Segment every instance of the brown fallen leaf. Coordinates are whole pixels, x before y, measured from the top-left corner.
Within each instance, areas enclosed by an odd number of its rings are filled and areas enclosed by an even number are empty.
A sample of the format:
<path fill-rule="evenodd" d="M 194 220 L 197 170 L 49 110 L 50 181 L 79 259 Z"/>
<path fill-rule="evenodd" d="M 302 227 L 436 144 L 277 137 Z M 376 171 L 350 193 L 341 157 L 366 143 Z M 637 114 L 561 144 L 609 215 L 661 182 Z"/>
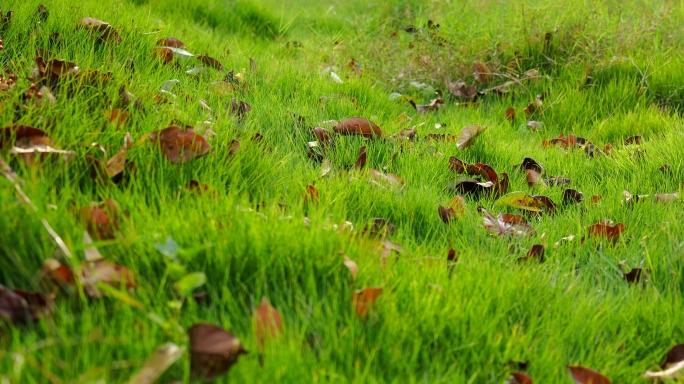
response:
<path fill-rule="evenodd" d="M 541 186 L 546 186 L 545 180 L 541 179 L 541 176 L 537 171 L 529 169 L 527 170 L 526 171 L 526 179 L 529 187 L 531 188 L 538 184 L 543 185 Z"/>
<path fill-rule="evenodd" d="M 482 207 L 478 207 L 479 211 L 484 214 L 484 224 L 485 228 L 494 234 L 501 236 L 511 235 L 518 236 L 528 235 L 535 232 L 522 215 L 500 214 L 495 218 L 492 214 Z"/>
<path fill-rule="evenodd" d="M 359 151 L 359 154 L 356 161 L 354 165 L 354 169 L 360 170 L 364 168 L 366 164 L 367 159 L 366 146 L 362 146 Z"/>
<path fill-rule="evenodd" d="M 540 244 L 535 244 L 527 252 L 525 257 L 520 258 L 518 261 L 526 261 L 536 259 L 539 263 L 543 263 L 545 260 L 545 249 L 544 245 Z"/>
<path fill-rule="evenodd" d="M 641 268 L 633 268 L 628 272 L 623 272 L 623 278 L 629 283 L 636 283 L 643 280 L 647 281 L 648 277 L 650 274 L 650 270 Z"/>
<path fill-rule="evenodd" d="M 243 120 L 246 116 L 248 112 L 252 111 L 251 106 L 247 103 L 243 101 L 239 101 L 235 98 L 233 98 L 226 108 L 230 113 L 233 116 L 237 117 L 239 121 Z"/>
<path fill-rule="evenodd" d="M 625 140 L 625 145 L 641 145 L 643 140 L 643 137 L 640 135 L 637 135 L 629 137 Z"/>
<path fill-rule="evenodd" d="M 224 68 L 222 64 L 216 59 L 212 57 L 205 55 L 200 55 L 196 57 L 201 61 L 201 62 L 207 66 L 220 71 L 223 71 Z"/>
<path fill-rule="evenodd" d="M 572 366 L 568 365 L 566 367 L 573 380 L 577 384 L 611 384 L 610 380 L 606 377 L 600 373 L 592 369 L 580 366 Z"/>
<path fill-rule="evenodd" d="M 508 379 L 504 384 L 533 384 L 531 377 L 526 374 L 522 372 L 513 372 L 515 373 L 511 373 Z"/>
<path fill-rule="evenodd" d="M 626 228 L 623 224 L 619 223 L 613 226 L 607 223 L 600 223 L 592 225 L 588 228 L 588 232 L 590 236 L 599 237 L 604 237 L 613 242 L 614 245 L 618 240 L 622 232 L 624 232 Z"/>
<path fill-rule="evenodd" d="M 660 367 L 664 369 L 671 365 L 679 363 L 684 361 L 684 343 L 682 344 L 678 344 L 672 347 L 667 353 L 665 358 Z"/>
<path fill-rule="evenodd" d="M 319 127 L 317 127 L 312 130 L 312 133 L 320 144 L 324 147 L 326 147 L 332 140 L 332 133 L 323 128 Z"/>
<path fill-rule="evenodd" d="M 266 297 L 263 297 L 259 307 L 253 312 L 252 321 L 254 326 L 255 334 L 257 341 L 257 348 L 261 351 L 263 351 L 265 343 L 270 339 L 280 336 L 282 334 L 283 326 L 281 317 L 278 311 L 271 305 Z"/>
<path fill-rule="evenodd" d="M 92 33 L 98 35 L 98 40 L 102 43 L 108 42 L 115 44 L 121 44 L 122 40 L 117 30 L 113 28 L 110 24 L 95 18 L 86 17 L 80 20 L 77 26 L 79 28 L 83 28 Z"/>
<path fill-rule="evenodd" d="M 41 284 L 48 290 L 55 291 L 61 289 L 69 293 L 73 293 L 73 288 L 75 287 L 76 281 L 75 277 L 70 267 L 63 265 L 58 261 L 54 259 L 46 259 L 40 272 L 41 278 Z"/>
<path fill-rule="evenodd" d="M 457 143 L 457 147 L 461 150 L 467 148 L 473 144 L 476 137 L 486 130 L 487 128 L 486 126 L 482 126 L 475 124 L 469 125 L 463 128 L 460 133 L 458 139 Z"/>
<path fill-rule="evenodd" d="M 464 198 L 461 196 L 455 196 L 452 200 L 448 202 L 446 206 L 439 205 L 438 210 L 439 216 L 447 225 L 453 220 L 465 214 L 465 210 L 466 204 Z"/>
<path fill-rule="evenodd" d="M 654 198 L 656 202 L 667 204 L 672 202 L 678 200 L 680 196 L 679 192 L 673 192 L 675 193 L 665 194 L 657 194 L 653 195 L 653 199 Z"/>
<path fill-rule="evenodd" d="M 468 100 L 474 100 L 478 94 L 476 85 L 472 85 L 468 86 L 465 82 L 452 82 L 448 84 L 449 92 L 455 97 L 459 99 Z"/>
<path fill-rule="evenodd" d="M 181 164 L 205 155 L 211 151 L 211 146 L 202 136 L 195 133 L 191 130 L 183 130 L 178 126 L 171 126 L 164 129 L 154 132 L 149 135 L 151 141 L 161 149 L 163 155 L 173 164 Z"/>
<path fill-rule="evenodd" d="M 188 334 L 190 342 L 191 366 L 191 376 L 195 379 L 199 379 L 207 381 L 226 374 L 232 365 L 236 363 L 239 356 L 248 353 L 238 338 L 231 333 L 218 326 L 211 324 L 195 324 L 188 330 Z"/>
<path fill-rule="evenodd" d="M 112 110 L 105 110 L 104 115 L 105 119 L 111 124 L 115 126 L 125 126 L 128 121 L 130 115 L 128 111 L 126 111 L 119 109 Z"/>
<path fill-rule="evenodd" d="M 181 49 L 186 48 L 186 46 L 181 40 L 171 37 L 166 37 L 157 41 L 156 45 L 159 46 L 172 47 Z"/>
<path fill-rule="evenodd" d="M 4 319 L 16 324 L 23 324 L 37 321 L 41 315 L 51 313 L 52 300 L 52 296 L 36 292 L 28 292 L 21 290 L 11 290 L 0 284 L 0 319 Z"/>
<path fill-rule="evenodd" d="M 383 289 L 382 287 L 369 287 L 353 292 L 352 297 L 352 303 L 354 307 L 356 315 L 360 317 L 364 317 L 368 315 L 370 311 L 374 306 L 380 294 L 382 293 Z"/>
<path fill-rule="evenodd" d="M 307 205 L 308 203 L 317 204 L 320 200 L 320 194 L 316 187 L 310 184 L 306 186 L 306 190 L 304 198 L 304 201 Z"/>
<path fill-rule="evenodd" d="M 430 101 L 430 103 L 426 105 L 417 105 L 414 100 L 409 99 L 409 103 L 414 107 L 419 114 L 438 110 L 446 104 L 443 99 L 443 95 L 441 90 L 437 90 L 439 97 Z"/>
<path fill-rule="evenodd" d="M 528 170 L 532 170 L 536 172 L 541 176 L 544 176 L 546 173 L 546 171 L 542 164 L 529 157 L 523 159 L 522 163 L 514 166 L 513 167 L 514 170 L 518 170 L 522 172 L 526 172 Z"/>
<path fill-rule="evenodd" d="M 90 205 L 82 207 L 79 211 L 80 216 L 86 225 L 91 236 L 99 240 L 110 239 L 115 239 L 115 233 L 119 231 L 119 222 L 118 224 L 119 212 L 118 205 L 112 199 L 106 199 L 101 203 L 91 203 Z"/>
<path fill-rule="evenodd" d="M 385 173 L 381 171 L 375 169 L 369 168 L 368 173 L 373 180 L 374 183 L 379 185 L 378 182 L 386 183 L 393 187 L 401 188 L 405 184 L 405 180 L 398 176 L 394 174 L 390 173 Z"/>
<path fill-rule="evenodd" d="M 383 134 L 381 129 L 374 123 L 367 119 L 360 117 L 351 117 L 341 121 L 332 129 L 337 133 L 343 135 L 360 135 L 366 137 L 382 137 Z"/>
<path fill-rule="evenodd" d="M 473 70 L 474 76 L 476 81 L 482 84 L 489 82 L 491 78 L 491 72 L 485 63 L 476 60 L 473 64 Z"/>
<path fill-rule="evenodd" d="M 117 289 L 124 288 L 130 291 L 137 287 L 138 284 L 135 276 L 128 268 L 114 264 L 105 259 L 99 259 L 97 260 L 84 262 L 80 267 L 76 277 L 85 290 L 89 297 L 94 298 L 100 298 L 102 294 L 99 289 L 99 284 L 104 284 Z"/>
<path fill-rule="evenodd" d="M 552 199 L 547 196 L 541 195 L 536 195 L 532 197 L 542 203 L 542 207 L 544 211 L 548 214 L 552 214 L 555 212 L 556 206 Z"/>
<path fill-rule="evenodd" d="M 665 164 L 659 168 L 659 171 L 663 173 L 672 173 L 672 165 L 667 163 Z"/>
<path fill-rule="evenodd" d="M 15 124 L 0 129 L 0 149 L 7 149 L 14 145 L 18 140 L 42 137 L 47 137 L 46 133 L 40 129 L 25 125 Z"/>
<path fill-rule="evenodd" d="M 516 116 L 516 112 L 514 108 L 512 107 L 508 107 L 505 111 L 505 116 L 506 120 L 510 121 L 514 121 Z"/>
<path fill-rule="evenodd" d="M 174 53 L 172 49 L 166 47 L 162 47 L 160 48 L 156 48 L 152 51 L 152 55 L 153 57 L 158 59 L 164 63 L 165 64 L 169 64 L 173 61 L 174 57 Z"/>
<path fill-rule="evenodd" d="M 569 188 L 564 191 L 563 196 L 563 204 L 568 205 L 578 204 L 584 200 L 584 196 L 581 192 L 574 189 Z"/>

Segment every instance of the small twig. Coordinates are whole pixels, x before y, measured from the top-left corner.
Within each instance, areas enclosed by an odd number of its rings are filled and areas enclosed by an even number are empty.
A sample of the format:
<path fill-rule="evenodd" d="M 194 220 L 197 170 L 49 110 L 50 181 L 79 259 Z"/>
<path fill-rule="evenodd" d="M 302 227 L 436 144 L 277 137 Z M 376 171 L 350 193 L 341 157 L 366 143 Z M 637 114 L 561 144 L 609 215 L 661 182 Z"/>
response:
<path fill-rule="evenodd" d="M 39 213 L 38 209 L 24 192 L 21 187 L 17 176 L 2 156 L 0 158 L 0 170 L 7 179 L 11 182 L 22 199 L 34 212 Z M 70 258 L 73 256 L 62 239 L 52 228 L 45 218 L 41 218 L 41 222 L 49 234 L 55 241 L 65 257 Z"/>

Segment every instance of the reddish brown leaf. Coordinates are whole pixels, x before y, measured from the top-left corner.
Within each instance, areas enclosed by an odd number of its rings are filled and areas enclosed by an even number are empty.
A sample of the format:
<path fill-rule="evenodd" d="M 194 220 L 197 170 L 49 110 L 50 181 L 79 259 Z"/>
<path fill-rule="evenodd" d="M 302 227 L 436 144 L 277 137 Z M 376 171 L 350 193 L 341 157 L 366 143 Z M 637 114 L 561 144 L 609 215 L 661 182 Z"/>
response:
<path fill-rule="evenodd" d="M 233 98 L 227 108 L 232 115 L 238 118 L 239 121 L 245 118 L 248 112 L 252 111 L 251 106 L 247 103 L 243 101 L 238 102 L 236 98 Z"/>
<path fill-rule="evenodd" d="M 500 236 L 512 235 L 519 236 L 526 235 L 534 233 L 534 230 L 527 224 L 527 220 L 520 215 L 504 214 L 499 214 L 496 218 L 482 206 L 477 209 L 484 214 L 484 227 L 491 232 Z"/>
<path fill-rule="evenodd" d="M 76 280 L 70 267 L 60 264 L 56 259 L 46 259 L 41 270 L 41 274 L 47 281 L 43 280 L 43 284 L 47 282 L 47 288 L 51 289 L 55 287 L 69 291 L 74 286 Z"/>
<path fill-rule="evenodd" d="M 262 300 L 260 305 L 253 314 L 252 319 L 254 326 L 258 349 L 263 350 L 265 342 L 269 339 L 280 336 L 283 327 L 281 317 L 278 311 L 271 305 L 265 296 Z"/>
<path fill-rule="evenodd" d="M 539 163 L 531 158 L 527 157 L 523 159 L 522 163 L 514 166 L 513 168 L 523 172 L 527 170 L 532 170 L 536 172 L 542 176 L 546 173 L 545 169 L 541 163 Z"/>
<path fill-rule="evenodd" d="M 171 49 L 164 47 L 160 48 L 158 48 L 154 49 L 152 53 L 153 57 L 160 59 L 164 64 L 168 64 L 172 62 L 174 58 L 174 53 Z"/>
<path fill-rule="evenodd" d="M 370 309 L 374 306 L 377 299 L 384 289 L 380 287 L 369 287 L 364 289 L 353 292 L 352 297 L 352 302 L 357 316 L 364 317 L 368 315 L 370 311 Z"/>
<path fill-rule="evenodd" d="M 81 208 L 79 212 L 82 219 L 84 221 L 91 236 L 97 239 L 115 239 L 115 232 L 119 231 L 118 216 L 118 206 L 112 199 L 106 199 L 103 203 L 97 204 L 93 204 Z"/>
<path fill-rule="evenodd" d="M 606 223 L 600 223 L 589 226 L 588 231 L 590 236 L 601 237 L 607 238 L 607 239 L 612 241 L 615 244 L 619 238 L 622 232 L 624 232 L 626 228 L 623 224 L 619 223 L 613 226 Z"/>
<path fill-rule="evenodd" d="M 218 326 L 211 324 L 195 324 L 188 331 L 190 343 L 191 365 L 191 376 L 195 379 L 200 379 L 207 381 L 226 374 L 232 365 L 236 363 L 239 356 L 248 353 L 244 348 L 240 340 L 231 333 Z"/>
<path fill-rule="evenodd" d="M 665 164 L 659 168 L 659 171 L 663 173 L 671 173 L 672 171 L 672 165 L 667 163 Z"/>
<path fill-rule="evenodd" d="M 454 172 L 460 174 L 466 173 L 468 167 L 467 163 L 464 162 L 460 159 L 454 156 L 451 156 L 449 160 L 449 169 Z"/>
<path fill-rule="evenodd" d="M 306 190 L 306 192 L 304 198 L 304 202 L 308 204 L 309 203 L 318 204 L 318 203 L 320 199 L 320 194 L 316 187 L 312 185 L 307 185 Z"/>
<path fill-rule="evenodd" d="M 5 319 L 13 323 L 20 324 L 37 321 L 40 316 L 51 312 L 52 297 L 36 292 L 28 292 L 20 290 L 12 290 L 0 285 L 0 319 Z"/>
<path fill-rule="evenodd" d="M 494 190 L 495 184 L 489 181 L 484 183 L 468 177 L 461 176 L 453 178 L 448 181 L 447 188 L 449 190 L 452 192 L 462 194 L 471 194 L 476 196 L 483 192 L 490 192 Z"/>
<path fill-rule="evenodd" d="M 504 384 L 533 384 L 531 377 L 526 374 L 522 372 L 513 372 L 515 373 L 511 373 L 508 379 Z"/>
<path fill-rule="evenodd" d="M 461 150 L 467 148 L 473 144 L 476 137 L 487 129 L 487 126 L 482 126 L 475 124 L 464 127 L 461 131 L 457 143 L 457 147 Z"/>
<path fill-rule="evenodd" d="M 167 37 L 161 39 L 157 41 L 156 45 L 161 46 L 179 48 L 184 49 L 186 46 L 183 42 L 178 39 L 171 37 Z"/>
<path fill-rule="evenodd" d="M 611 384 L 610 380 L 600 373 L 594 370 L 580 366 L 566 366 L 567 369 L 573 380 L 577 384 Z"/>
<path fill-rule="evenodd" d="M 158 145 L 161 150 L 163 155 L 173 164 L 181 164 L 205 155 L 211 151 L 211 147 L 207 141 L 200 135 L 196 134 L 190 130 L 183 130 L 177 126 L 171 126 L 164 129 L 151 133 L 149 136 L 153 143 Z"/>
<path fill-rule="evenodd" d="M 16 124 L 0 129 L 0 149 L 7 149 L 12 146 L 18 140 L 26 138 L 41 137 L 45 137 L 47 136 L 45 132 L 41 130 L 27 125 Z"/>
<path fill-rule="evenodd" d="M 531 189 L 533 187 L 538 183 L 539 183 L 541 178 L 540 174 L 537 171 L 529 169 L 527 170 L 526 171 L 526 178 L 528 185 Z M 541 184 L 543 185 L 545 184 L 544 180 L 541 180 Z"/>
<path fill-rule="evenodd" d="M 104 112 L 104 116 L 110 124 L 116 125 L 125 126 L 128 120 L 129 116 L 129 112 L 119 109 L 115 109 L 113 110 L 107 110 Z"/>
<path fill-rule="evenodd" d="M 201 62 L 207 66 L 215 69 L 221 71 L 224 69 L 223 65 L 216 59 L 206 55 L 200 55 L 196 57 L 201 61 Z"/>
<path fill-rule="evenodd" d="M 441 219 L 447 224 L 453 220 L 465 214 L 465 208 L 466 204 L 464 198 L 461 196 L 456 196 L 445 206 L 439 205 L 438 212 Z"/>
<path fill-rule="evenodd" d="M 325 147 L 331 140 L 332 138 L 332 134 L 328 131 L 323 128 L 318 127 L 313 129 L 313 134 L 321 145 Z"/>
<path fill-rule="evenodd" d="M 115 29 L 109 24 L 103 21 L 93 18 L 87 17 L 80 20 L 77 26 L 79 28 L 84 28 L 90 32 L 99 35 L 98 40 L 101 42 L 108 42 L 116 44 L 120 44 L 122 40 L 116 29 Z"/>
<path fill-rule="evenodd" d="M 419 114 L 433 111 L 437 111 L 437 110 L 445 105 L 445 102 L 443 101 L 441 91 L 436 91 L 440 94 L 439 98 L 431 100 L 430 104 L 424 105 L 417 105 L 414 101 L 409 99 L 409 103 L 414 107 Z"/>
<path fill-rule="evenodd" d="M 525 257 L 520 259 L 520 261 L 525 261 L 533 259 L 536 259 L 539 263 L 543 263 L 545 260 L 545 249 L 544 245 L 540 244 L 536 244 L 531 247 L 528 251 Z"/>
<path fill-rule="evenodd" d="M 367 159 L 366 146 L 362 146 L 359 151 L 359 154 L 355 163 L 354 168 L 358 170 L 359 170 L 365 167 Z"/>
<path fill-rule="evenodd" d="M 541 195 L 537 195 L 533 196 L 533 198 L 539 201 L 543 204 L 544 211 L 549 214 L 553 214 L 556 208 L 556 204 L 552 201 L 552 199 L 547 196 Z"/>
<path fill-rule="evenodd" d="M 514 108 L 512 107 L 508 107 L 505 112 L 505 116 L 508 121 L 512 121 L 515 120 L 516 114 L 516 112 Z"/>
<path fill-rule="evenodd" d="M 360 117 L 353 117 L 342 120 L 332 129 L 337 133 L 343 135 L 361 135 L 365 137 L 382 137 L 382 131 L 376 124 L 367 119 Z"/>

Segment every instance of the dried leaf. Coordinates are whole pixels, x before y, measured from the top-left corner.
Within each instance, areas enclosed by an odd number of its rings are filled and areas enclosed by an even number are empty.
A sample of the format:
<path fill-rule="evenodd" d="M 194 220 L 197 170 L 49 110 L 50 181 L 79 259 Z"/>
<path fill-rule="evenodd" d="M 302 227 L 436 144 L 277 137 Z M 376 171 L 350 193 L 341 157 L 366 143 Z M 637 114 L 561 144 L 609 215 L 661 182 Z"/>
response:
<path fill-rule="evenodd" d="M 200 55 L 196 57 L 201 61 L 201 62 L 207 66 L 217 70 L 222 71 L 224 68 L 222 64 L 216 59 L 206 55 Z"/>
<path fill-rule="evenodd" d="M 122 40 L 117 30 L 115 29 L 109 24 L 103 21 L 93 18 L 87 17 L 80 20 L 77 26 L 79 28 L 83 28 L 92 33 L 98 35 L 98 40 L 103 43 L 108 42 L 116 44 L 121 44 Z"/>
<path fill-rule="evenodd" d="M 266 297 L 264 297 L 261 302 L 260 306 L 256 309 L 252 316 L 257 342 L 257 346 L 259 350 L 263 350 L 266 341 L 271 338 L 278 337 L 282 332 L 283 326 L 281 317 L 278 311 L 271 305 Z"/>
<path fill-rule="evenodd" d="M 76 275 L 78 279 L 88 295 L 93 298 L 98 298 L 102 296 L 100 284 L 104 284 L 112 287 L 118 289 L 122 287 L 128 290 L 134 289 L 138 284 L 135 275 L 125 267 L 114 264 L 105 259 L 101 259 L 93 261 L 86 261 L 80 267 L 80 271 Z"/>
<path fill-rule="evenodd" d="M 466 204 L 464 198 L 461 196 L 456 196 L 445 206 L 439 205 L 438 210 L 439 215 L 444 223 L 449 224 L 453 220 L 465 214 L 465 208 Z"/>
<path fill-rule="evenodd" d="M 613 226 L 609 224 L 605 223 L 599 223 L 593 225 L 588 228 L 588 232 L 590 236 L 599 237 L 604 237 L 611 241 L 615 244 L 619 238 L 622 232 L 624 232 L 626 228 L 623 224 L 619 223 Z"/>
<path fill-rule="evenodd" d="M 316 187 L 312 185 L 307 185 L 306 190 L 306 192 L 304 198 L 304 202 L 308 204 L 309 203 L 317 204 L 320 200 L 320 194 Z"/>
<path fill-rule="evenodd" d="M 474 76 L 476 81 L 482 84 L 489 82 L 491 78 L 491 72 L 484 62 L 479 61 L 475 61 L 473 64 L 473 68 Z"/>
<path fill-rule="evenodd" d="M 600 373 L 591 369 L 580 366 L 566 366 L 567 369 L 573 380 L 577 384 L 611 384 L 610 380 Z"/>
<path fill-rule="evenodd" d="M 395 225 L 383 218 L 374 218 L 368 223 L 364 227 L 362 232 L 364 235 L 367 234 L 373 238 L 380 238 L 384 239 L 385 237 L 393 235 L 396 231 Z"/>
<path fill-rule="evenodd" d="M 238 120 L 243 120 L 246 116 L 248 112 L 253 111 L 250 105 L 243 101 L 238 102 L 236 98 L 233 98 L 228 106 L 230 114 L 238 118 Z"/>
<path fill-rule="evenodd" d="M 195 379 L 200 379 L 207 381 L 226 374 L 232 365 L 236 363 L 239 356 L 248 353 L 244 348 L 240 340 L 231 333 L 218 326 L 210 324 L 195 324 L 188 331 L 190 343 L 191 363 L 191 376 Z"/>
<path fill-rule="evenodd" d="M 467 148 L 473 144 L 476 137 L 487 129 L 487 126 L 482 126 L 475 124 L 469 125 L 463 128 L 460 133 L 457 143 L 457 147 L 461 150 Z"/>
<path fill-rule="evenodd" d="M 623 278 L 629 283 L 634 283 L 638 282 L 642 280 L 647 280 L 648 275 L 650 275 L 650 269 L 634 268 L 627 272 L 623 272 Z"/>
<path fill-rule="evenodd" d="M 364 317 L 368 315 L 370 311 L 374 306 L 380 294 L 383 292 L 383 288 L 379 287 L 369 287 L 364 289 L 353 292 L 352 297 L 352 302 L 355 309 L 356 315 L 360 317 Z"/>
<path fill-rule="evenodd" d="M 506 120 L 510 121 L 514 121 L 516 116 L 516 112 L 514 108 L 512 107 L 508 107 L 505 111 L 505 116 Z"/>
<path fill-rule="evenodd" d="M 126 384 L 154 384 L 160 376 L 176 361 L 182 356 L 185 350 L 185 347 L 178 347 L 175 343 L 168 342 L 159 346 L 151 357 L 147 361 L 137 374 L 130 379 Z"/>
<path fill-rule="evenodd" d="M 452 82 L 448 84 L 449 92 L 455 97 L 459 99 L 468 100 L 474 100 L 478 95 L 477 91 L 477 87 L 474 85 L 469 86 L 463 82 Z"/>
<path fill-rule="evenodd" d="M 511 373 L 508 379 L 504 384 L 533 384 L 531 377 L 526 374 L 522 372 L 513 372 L 515 373 Z"/>
<path fill-rule="evenodd" d="M 205 155 L 211 151 L 211 147 L 207 141 L 201 136 L 190 130 L 183 130 L 178 126 L 171 126 L 164 129 L 154 132 L 149 135 L 151 141 L 161 149 L 163 155 L 173 164 L 181 164 Z"/>
<path fill-rule="evenodd" d="M 354 165 L 354 169 L 360 170 L 364 168 L 366 164 L 367 159 L 366 146 L 362 146 L 359 151 L 359 154 L 356 161 Z"/>
<path fill-rule="evenodd" d="M 492 214 L 480 206 L 478 210 L 484 214 L 484 227 L 491 232 L 500 236 L 512 235 L 517 236 L 521 236 L 534 233 L 534 231 L 528 223 L 526 219 L 520 215 L 502 214 L 501 213 L 495 218 Z"/>
<path fill-rule="evenodd" d="M 362 117 L 352 117 L 343 120 L 333 127 L 333 130 L 337 133 L 343 135 L 361 135 L 365 137 L 382 137 L 382 131 L 376 124 Z"/>
<path fill-rule="evenodd" d="M 157 48 L 152 51 L 152 56 L 161 60 L 164 64 L 168 64 L 172 62 L 174 58 L 174 53 L 172 49 L 165 47 L 161 47 L 163 48 Z"/>
<path fill-rule="evenodd" d="M 115 234 L 119 229 L 118 219 L 119 215 L 117 203 L 110 199 L 105 199 L 104 203 L 96 204 L 91 204 L 80 209 L 79 212 L 82 219 L 84 221 L 91 236 L 99 240 L 115 238 Z"/>
<path fill-rule="evenodd" d="M 533 259 L 536 259 L 539 263 L 543 263 L 545 260 L 545 249 L 544 245 L 540 244 L 535 244 L 527 252 L 525 257 L 520 259 L 519 261 L 525 261 Z"/>
<path fill-rule="evenodd" d="M 538 183 L 544 186 L 546 186 L 545 181 L 541 179 L 540 175 L 537 171 L 529 169 L 527 170 L 526 171 L 526 178 L 528 185 L 530 188 L 534 187 Z"/>
<path fill-rule="evenodd" d="M 525 157 L 521 164 L 513 166 L 513 168 L 523 172 L 527 170 L 532 170 L 538 173 L 539 175 L 544 176 L 546 173 L 546 171 L 542 164 L 538 162 L 531 158 Z"/>
<path fill-rule="evenodd" d="M 183 42 L 178 39 L 171 37 L 167 37 L 157 41 L 156 45 L 161 46 L 169 47 L 182 48 L 180 49 L 186 48 L 186 46 Z"/>
<path fill-rule="evenodd" d="M 357 264 L 346 255 L 344 255 L 344 263 L 345 267 L 349 270 L 352 277 L 352 282 L 354 282 L 355 281 L 358 274 L 359 269 Z"/>
<path fill-rule="evenodd" d="M 0 319 L 5 319 L 13 323 L 20 324 L 37 321 L 41 315 L 46 314 L 51 312 L 52 297 L 36 292 L 28 292 L 20 290 L 11 290 L 0 284 Z"/>
<path fill-rule="evenodd" d="M 568 205 L 578 204 L 584 200 L 584 196 L 583 193 L 574 189 L 566 189 L 563 194 L 563 204 Z"/>

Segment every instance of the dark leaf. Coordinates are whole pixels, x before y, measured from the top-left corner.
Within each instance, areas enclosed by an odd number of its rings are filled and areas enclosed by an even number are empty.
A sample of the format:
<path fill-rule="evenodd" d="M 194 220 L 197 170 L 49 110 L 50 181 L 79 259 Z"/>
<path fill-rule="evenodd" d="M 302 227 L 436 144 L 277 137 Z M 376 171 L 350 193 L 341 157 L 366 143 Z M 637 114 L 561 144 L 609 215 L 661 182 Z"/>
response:
<path fill-rule="evenodd" d="M 333 129 L 336 133 L 343 135 L 361 135 L 365 137 L 382 137 L 382 131 L 376 124 L 362 117 L 352 117 L 343 120 L 336 125 Z"/>
<path fill-rule="evenodd" d="M 546 184 L 550 186 L 566 186 L 570 185 L 571 181 L 569 178 L 562 176 L 553 176 L 549 178 L 544 180 L 545 184 Z"/>
<path fill-rule="evenodd" d="M 650 274 L 650 269 L 634 268 L 627 272 L 628 273 L 623 272 L 623 278 L 629 283 L 634 283 L 638 282 L 642 280 L 647 280 L 648 275 Z"/>
<path fill-rule="evenodd" d="M 157 58 L 163 62 L 164 64 L 168 64 L 172 62 L 174 58 L 174 51 L 166 47 L 161 47 L 163 48 L 158 48 L 154 49 L 152 53 L 153 57 Z"/>
<path fill-rule="evenodd" d="M 455 196 L 446 206 L 439 205 L 438 210 L 439 215 L 443 222 L 447 224 L 453 220 L 465 214 L 465 201 L 462 196 Z"/>
<path fill-rule="evenodd" d="M 248 353 L 244 348 L 240 340 L 231 333 L 218 326 L 211 324 L 195 324 L 188 330 L 188 334 L 190 342 L 191 366 L 191 376 L 196 379 L 200 379 L 207 381 L 226 374 L 232 365 L 236 363 L 239 356 Z"/>
<path fill-rule="evenodd" d="M 355 163 L 354 166 L 355 169 L 360 170 L 364 168 L 366 164 L 367 156 L 366 150 L 366 146 L 362 146 L 359 151 L 359 154 Z"/>
<path fill-rule="evenodd" d="M 679 363 L 684 361 L 684 343 L 678 344 L 674 346 L 668 351 L 664 360 L 662 364 L 661 363 L 661 368 L 665 369 L 670 365 Z"/>
<path fill-rule="evenodd" d="M 510 121 L 514 121 L 516 116 L 516 112 L 514 108 L 513 107 L 509 107 L 505 110 L 505 114 L 506 120 Z"/>
<path fill-rule="evenodd" d="M 487 126 L 482 126 L 475 124 L 464 127 L 461 131 L 457 143 L 457 147 L 461 150 L 465 149 L 473 144 L 476 137 L 487 129 Z"/>
<path fill-rule="evenodd" d="M 526 170 L 526 179 L 529 187 L 531 188 L 535 186 L 538 183 L 545 185 L 545 184 L 544 180 L 541 180 L 541 176 L 538 172 L 534 170 L 530 169 Z"/>
<path fill-rule="evenodd" d="M 563 194 L 563 204 L 568 205 L 578 204 L 584 200 L 584 196 L 581 192 L 574 189 L 566 189 Z"/>
<path fill-rule="evenodd" d="M 567 369 L 573 380 L 577 384 L 611 384 L 610 380 L 600 373 L 591 369 L 580 366 L 566 366 Z"/>
<path fill-rule="evenodd" d="M 463 194 L 472 194 L 476 196 L 486 191 L 493 191 L 494 183 L 488 181 L 483 183 L 471 178 L 463 176 L 458 176 L 460 177 L 453 178 L 448 181 L 446 188 L 450 191 L 454 193 Z"/>
<path fill-rule="evenodd" d="M 206 55 L 200 55 L 196 57 L 201 61 L 201 62 L 207 66 L 215 69 L 221 71 L 224 69 L 223 65 L 216 59 Z"/>
<path fill-rule="evenodd" d="M 106 199 L 101 204 L 92 204 L 81 208 L 79 212 L 82 219 L 84 221 L 91 236 L 97 239 L 115 239 L 115 234 L 119 229 L 118 219 L 119 217 L 119 211 L 118 206 L 112 199 Z"/>
<path fill-rule="evenodd" d="M 636 135 L 630 137 L 625 140 L 625 145 L 641 145 L 642 143 L 643 137 L 640 135 Z"/>
<path fill-rule="evenodd" d="M 556 204 L 547 196 L 541 195 L 535 195 L 534 198 L 542 203 L 545 208 L 544 209 L 547 214 L 553 214 L 556 208 Z"/>
<path fill-rule="evenodd" d="M 524 257 L 518 260 L 521 261 L 527 261 L 532 259 L 536 259 L 539 263 L 543 263 L 545 260 L 545 248 L 544 246 L 540 244 L 536 244 L 531 247 L 528 251 L 525 257 Z"/>
<path fill-rule="evenodd" d="M 201 136 L 195 133 L 191 130 L 183 130 L 178 126 L 171 126 L 164 129 L 154 132 L 149 135 L 151 141 L 161 149 L 163 155 L 173 164 L 181 164 L 205 155 L 211 151 L 211 147 L 207 141 Z"/>
<path fill-rule="evenodd" d="M 538 162 L 531 158 L 524 158 L 521 164 L 512 167 L 521 171 L 521 172 L 525 172 L 527 170 L 532 170 L 536 172 L 542 176 L 544 176 L 546 172 L 542 164 Z"/>
<path fill-rule="evenodd" d="M 20 324 L 37 321 L 40 316 L 51 312 L 51 308 L 52 298 L 41 293 L 35 292 L 28 292 L 20 290 L 12 290 L 0 285 L 0 319 L 5 319 L 13 323 Z"/>
<path fill-rule="evenodd" d="M 474 100 L 477 96 L 477 87 L 474 85 L 469 86 L 463 82 L 452 82 L 448 84 L 449 92 L 455 97 L 459 99 L 468 100 Z"/>
<path fill-rule="evenodd" d="M 36 11 L 36 14 L 41 22 L 46 22 L 49 16 L 49 12 L 46 7 L 42 4 L 39 4 L 39 5 Z"/>
<path fill-rule="evenodd" d="M 240 120 L 244 119 L 244 118 L 248 112 L 253 111 L 250 105 L 243 101 L 238 102 L 236 98 L 233 98 L 231 102 L 227 107 L 227 109 L 229 108 L 231 115 L 235 116 Z"/>

